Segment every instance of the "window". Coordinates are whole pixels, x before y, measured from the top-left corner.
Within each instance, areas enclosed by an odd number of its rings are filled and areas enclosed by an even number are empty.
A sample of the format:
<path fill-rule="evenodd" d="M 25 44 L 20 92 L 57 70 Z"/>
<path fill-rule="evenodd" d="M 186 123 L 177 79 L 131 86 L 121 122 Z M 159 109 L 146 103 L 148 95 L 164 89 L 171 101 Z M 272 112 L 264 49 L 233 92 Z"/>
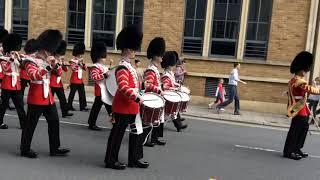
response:
<path fill-rule="evenodd" d="M 93 9 L 93 41 L 100 40 L 100 41 L 104 41 L 107 46 L 113 48 L 114 48 L 115 44 L 115 35 L 116 17 L 117 11 L 116 13 L 117 5 L 117 1 L 115 0 L 94 0 Z"/>
<path fill-rule="evenodd" d="M 186 0 L 186 8 L 184 29 L 183 48 L 183 52 L 186 53 L 196 54 L 201 55 L 202 53 L 203 40 L 205 24 L 206 8 L 207 1 L 205 0 Z"/>
<path fill-rule="evenodd" d="M 28 38 L 28 14 L 29 0 L 13 0 L 12 19 L 12 31 L 15 33 L 19 34 L 22 38 L 23 40 L 27 40 Z"/>
<path fill-rule="evenodd" d="M 232 56 L 235 57 L 237 48 L 239 34 L 240 24 L 241 8 L 242 4 L 241 0 L 215 0 L 214 13 L 212 28 L 211 52 L 212 55 Z"/>
<path fill-rule="evenodd" d="M 271 18 L 272 2 L 271 0 L 251 0 L 250 3 L 249 13 L 247 25 L 247 31 L 245 49 L 245 54 L 244 52 L 245 57 L 249 57 L 256 58 L 266 59 L 267 53 L 268 42 L 269 34 L 270 22 Z"/>
<path fill-rule="evenodd" d="M 144 0 L 125 0 L 124 13 L 124 27 L 128 26 L 129 25 L 133 25 L 131 24 L 137 25 L 142 28 L 143 22 L 143 16 Z"/>
<path fill-rule="evenodd" d="M 84 42 L 85 26 L 85 19 L 86 5 L 86 1 L 84 0 L 69 0 L 68 9 L 68 25 L 67 40 L 68 44 L 74 44 L 78 42 Z"/>
<path fill-rule="evenodd" d="M 5 8 L 5 0 L 0 0 L 0 29 L 3 29 L 4 27 L 4 22 Z"/>

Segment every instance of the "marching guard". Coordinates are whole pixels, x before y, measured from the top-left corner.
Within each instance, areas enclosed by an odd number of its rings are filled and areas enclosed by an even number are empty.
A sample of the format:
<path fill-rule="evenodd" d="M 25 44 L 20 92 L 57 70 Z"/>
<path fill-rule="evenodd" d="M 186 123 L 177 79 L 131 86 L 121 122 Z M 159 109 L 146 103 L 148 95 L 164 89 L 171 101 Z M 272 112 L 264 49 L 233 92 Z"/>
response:
<path fill-rule="evenodd" d="M 166 90 L 177 90 L 180 86 L 180 84 L 176 83 L 173 71 L 172 72 L 172 68 L 176 65 L 178 59 L 177 58 L 176 52 L 172 51 L 167 51 L 165 54 L 161 63 L 161 66 L 164 70 L 163 74 L 161 78 L 161 81 L 163 85 L 163 89 Z M 176 118 L 174 115 L 173 123 L 179 133 L 180 132 L 182 128 L 183 129 L 187 128 L 187 124 L 183 125 L 179 117 L 180 117 L 180 113 L 178 113 Z"/>
<path fill-rule="evenodd" d="M 74 111 L 73 104 L 74 97 L 76 92 L 78 91 L 80 107 L 80 111 L 88 111 L 86 97 L 84 84 L 83 79 L 83 71 L 87 71 L 87 67 L 85 64 L 83 60 L 83 56 L 85 52 L 85 45 L 82 43 L 76 43 L 74 47 L 72 53 L 73 57 L 70 62 L 70 66 L 72 70 L 72 74 L 70 80 L 70 93 L 68 99 L 68 105 L 70 109 Z"/>
<path fill-rule="evenodd" d="M 21 50 L 22 40 L 20 36 L 16 34 L 9 34 L 3 43 L 3 48 L 4 56 L 0 57 L 1 65 L 4 75 L 1 85 L 2 89 L 1 94 L 1 98 L 2 102 L 0 106 L 0 129 L 8 129 L 7 125 L 3 123 L 3 120 L 6 110 L 9 106 L 9 101 L 11 98 L 16 108 L 20 123 L 20 128 L 23 130 L 26 119 L 26 114 L 24 110 L 23 103 L 23 98 L 21 92 L 20 75 L 20 65 L 21 61 L 19 51 Z"/>
<path fill-rule="evenodd" d="M 129 142 L 128 165 L 130 167 L 146 168 L 150 165 L 146 162 L 141 162 L 143 154 L 143 149 L 141 133 L 142 133 L 142 124 L 139 113 L 140 105 L 143 101 L 139 93 L 138 75 L 130 60 L 134 58 L 137 50 L 139 50 L 141 45 L 143 33 L 134 26 L 128 26 L 121 31 L 118 36 L 116 42 L 117 48 L 121 50 L 122 58 L 116 70 L 116 79 L 118 86 L 118 88 L 113 100 L 112 108 L 114 121 L 109 137 L 105 159 L 105 167 L 115 169 L 122 170 L 126 168 L 126 166 L 118 161 L 118 156 L 121 144 L 126 129 L 130 124 L 131 130 L 129 137 Z"/>
<path fill-rule="evenodd" d="M 147 58 L 151 60 L 150 64 L 147 68 L 144 73 L 145 88 L 145 92 L 153 92 L 162 95 L 161 78 L 159 68 L 161 68 L 161 66 L 162 58 L 165 52 L 165 40 L 161 37 L 155 37 L 150 43 L 147 50 Z M 157 139 L 160 137 L 163 137 L 164 117 L 165 116 L 162 116 L 161 121 L 159 125 L 152 128 L 151 137 L 151 142 L 146 141 L 145 146 L 152 147 L 155 145 L 165 145 L 166 143 L 165 141 Z M 149 134 L 149 130 L 145 128 L 144 132 L 144 136 L 147 136 Z"/>
<path fill-rule="evenodd" d="M 308 52 L 304 51 L 299 53 L 291 63 L 290 72 L 294 75 L 288 84 L 288 117 L 292 118 L 290 128 L 286 140 L 283 152 L 283 156 L 290 159 L 299 160 L 308 156 L 308 154 L 303 152 L 302 151 L 309 128 L 309 121 L 310 111 L 307 105 L 307 98 L 309 94 L 320 94 L 320 89 L 311 86 L 303 79 L 306 73 L 310 71 L 313 63 L 313 55 Z"/>
<path fill-rule="evenodd" d="M 2 45 L 5 39 L 8 35 L 8 31 L 5 29 L 1 29 L 0 32 L 0 56 L 3 56 L 3 49 Z M 2 68 L 0 65 L 0 83 L 1 83 L 4 76 L 3 71 L 2 73 Z"/>
<path fill-rule="evenodd" d="M 91 50 L 91 57 L 93 64 L 94 62 L 93 67 L 90 68 L 90 76 L 93 81 L 95 81 L 95 99 L 92 107 L 90 113 L 88 121 L 89 127 L 89 129 L 98 131 L 102 129 L 96 125 L 96 121 L 99 113 L 101 109 L 102 105 L 104 105 L 110 117 L 112 114 L 112 97 L 108 92 L 106 88 L 106 79 L 109 75 L 108 68 L 107 66 L 103 64 L 106 60 L 107 54 L 107 50 L 104 42 L 95 42 L 92 47 Z"/>
<path fill-rule="evenodd" d="M 62 116 L 64 118 L 69 116 L 73 116 L 73 113 L 70 113 L 65 94 L 62 79 L 62 73 L 68 71 L 68 69 L 64 62 L 65 55 L 66 51 L 66 47 L 67 45 L 65 41 L 63 40 L 62 40 L 56 52 L 55 53 L 55 57 L 57 61 L 56 66 L 52 69 L 50 79 L 50 86 L 52 91 L 53 97 L 56 93 L 59 100 Z"/>
<path fill-rule="evenodd" d="M 25 67 L 29 76 L 31 79 L 30 89 L 28 93 L 28 97 L 27 101 L 28 107 L 27 118 L 25 126 L 23 129 L 22 133 L 20 151 L 21 149 L 21 156 L 31 158 L 37 158 L 38 154 L 30 148 L 34 132 L 40 117 L 42 114 L 46 118 L 48 125 L 49 142 L 50 152 L 50 156 L 63 156 L 67 155 L 71 151 L 68 149 L 64 149 L 60 148 L 59 118 L 57 110 L 52 93 L 50 86 L 50 75 L 53 68 L 56 64 L 56 59 L 54 58 L 54 54 L 59 46 L 61 42 L 62 38 L 62 34 L 57 30 L 53 30 L 49 29 L 40 34 L 37 40 L 39 44 L 38 50 L 34 58 L 29 57 L 24 60 Z"/>

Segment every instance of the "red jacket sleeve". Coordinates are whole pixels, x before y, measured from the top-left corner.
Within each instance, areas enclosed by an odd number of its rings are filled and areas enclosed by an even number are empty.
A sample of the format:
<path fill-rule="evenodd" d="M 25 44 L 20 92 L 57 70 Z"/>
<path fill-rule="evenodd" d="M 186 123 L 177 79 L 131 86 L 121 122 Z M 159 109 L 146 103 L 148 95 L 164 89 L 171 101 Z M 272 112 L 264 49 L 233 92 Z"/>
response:
<path fill-rule="evenodd" d="M 25 67 L 28 75 L 31 79 L 32 80 L 42 80 L 44 75 L 48 73 L 49 72 L 45 69 L 42 69 L 38 67 L 33 63 L 31 62 L 27 62 L 29 63 L 26 63 Z"/>
<path fill-rule="evenodd" d="M 161 93 L 161 89 L 157 86 L 155 85 L 157 80 L 156 73 L 153 71 L 149 70 L 147 71 L 146 71 L 144 76 L 145 78 L 146 83 L 147 81 L 146 90 L 148 92 L 154 92 L 159 94 Z"/>
<path fill-rule="evenodd" d="M 68 72 L 68 67 L 66 65 L 62 65 L 62 69 L 64 72 Z"/>
<path fill-rule="evenodd" d="M 7 61 L 1 61 L 1 65 L 3 72 L 9 72 L 10 74 L 11 70 L 11 62 Z"/>
<path fill-rule="evenodd" d="M 172 82 L 171 84 L 171 79 L 169 77 L 165 76 L 161 78 L 162 83 L 163 85 L 163 89 L 166 90 L 171 90 L 169 89 L 173 87 L 171 87 Z"/>
<path fill-rule="evenodd" d="M 125 96 L 132 100 L 136 101 L 140 98 L 138 93 L 133 90 L 135 89 L 130 88 L 129 85 L 129 70 L 122 68 L 123 69 L 119 69 L 116 73 L 116 80 L 118 85 L 118 89 L 120 93 L 121 93 Z"/>
<path fill-rule="evenodd" d="M 93 66 L 90 70 L 90 76 L 92 80 L 96 81 L 100 81 L 104 79 L 104 76 L 102 72 L 101 74 L 101 72 L 98 68 L 94 67 Z"/>

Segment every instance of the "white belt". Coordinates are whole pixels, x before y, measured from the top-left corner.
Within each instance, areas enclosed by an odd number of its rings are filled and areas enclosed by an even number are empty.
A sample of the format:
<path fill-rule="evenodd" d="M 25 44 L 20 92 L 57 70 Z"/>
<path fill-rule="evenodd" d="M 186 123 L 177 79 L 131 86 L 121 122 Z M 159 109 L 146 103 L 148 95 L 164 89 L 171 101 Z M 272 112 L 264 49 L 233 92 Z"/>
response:
<path fill-rule="evenodd" d="M 294 96 L 295 99 L 303 99 L 305 97 L 301 96 Z"/>
<path fill-rule="evenodd" d="M 5 75 L 10 76 L 14 75 L 19 76 L 19 73 L 5 73 L 7 72 L 3 73 Z"/>
<path fill-rule="evenodd" d="M 10 73 L 5 72 L 4 74 L 8 76 L 11 76 L 12 78 L 11 84 L 12 82 L 11 86 L 12 84 L 12 87 L 15 87 L 17 83 L 17 78 L 19 75 L 19 73 L 12 72 Z"/>

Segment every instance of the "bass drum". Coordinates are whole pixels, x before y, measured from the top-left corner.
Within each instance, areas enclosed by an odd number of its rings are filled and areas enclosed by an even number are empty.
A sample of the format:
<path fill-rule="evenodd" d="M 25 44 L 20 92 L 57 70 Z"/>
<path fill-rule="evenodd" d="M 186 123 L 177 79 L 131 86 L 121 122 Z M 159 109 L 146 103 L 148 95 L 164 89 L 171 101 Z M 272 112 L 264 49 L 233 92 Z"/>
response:
<path fill-rule="evenodd" d="M 118 87 L 116 80 L 116 77 L 115 72 L 117 67 L 113 67 L 113 68 L 109 70 L 109 75 L 107 79 L 106 78 L 107 89 L 111 96 L 112 95 L 114 97 L 117 91 Z"/>

